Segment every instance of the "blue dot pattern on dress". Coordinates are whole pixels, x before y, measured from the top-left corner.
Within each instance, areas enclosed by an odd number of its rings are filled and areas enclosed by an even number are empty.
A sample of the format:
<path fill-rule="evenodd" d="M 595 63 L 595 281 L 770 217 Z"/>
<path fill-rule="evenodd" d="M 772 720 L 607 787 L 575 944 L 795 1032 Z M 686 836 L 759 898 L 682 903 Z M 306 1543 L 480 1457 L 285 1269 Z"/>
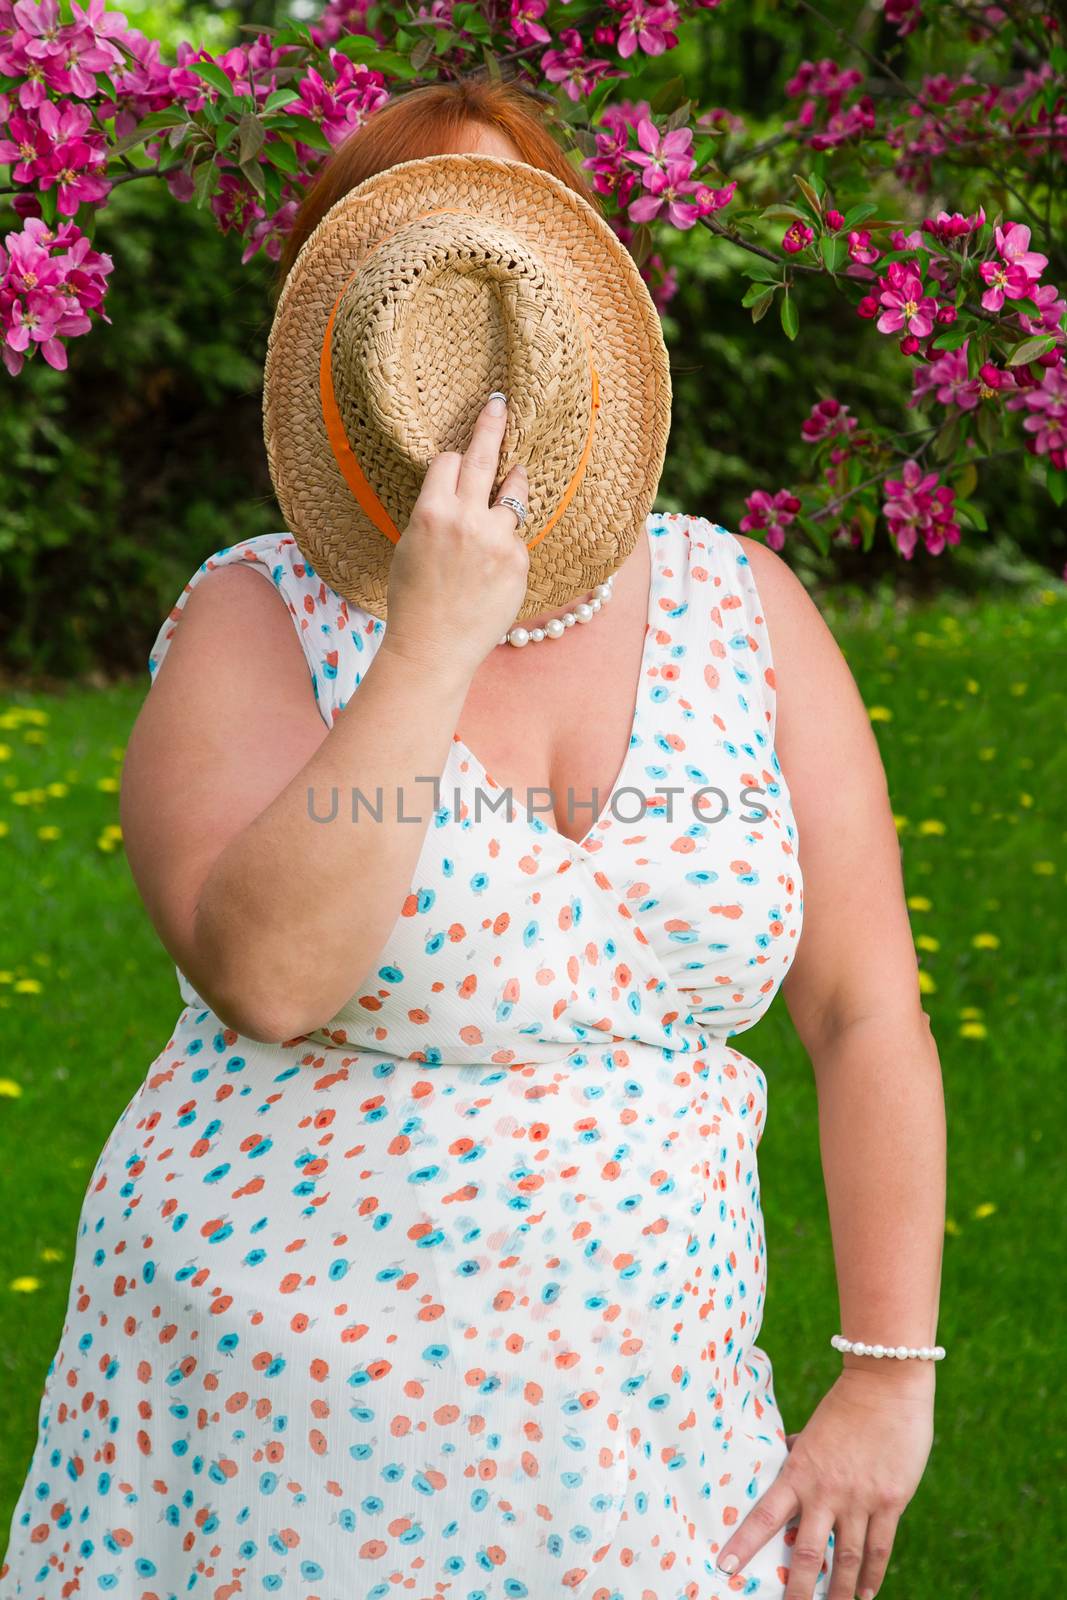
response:
<path fill-rule="evenodd" d="M 309 1600 L 539 1600 L 558 1592 L 577 1600 L 780 1600 L 799 1518 L 777 1533 L 732 1581 L 715 1573 L 715 1554 L 777 1475 L 788 1453 L 768 1356 L 756 1345 L 767 1286 L 757 1155 L 767 1107 L 765 1073 L 729 1042 L 765 1013 L 794 959 L 804 914 L 795 822 L 775 750 L 774 665 L 752 570 L 735 536 L 701 517 L 651 514 L 649 621 L 629 751 L 609 801 L 578 844 L 516 796 L 510 814 L 476 756 L 454 735 L 413 881 L 371 978 L 317 1031 L 271 1046 L 235 1034 L 178 973 L 184 1009 L 100 1155 L 82 1209 L 66 1324 L 45 1385 L 36 1444 L 0 1574 L 1 1600 L 114 1592 L 125 1600 L 275 1594 Z M 386 624 L 337 596 L 282 532 L 219 550 L 196 571 L 158 633 L 149 662 L 155 675 L 195 583 L 216 566 L 246 561 L 277 586 L 298 631 L 322 717 L 329 728 L 373 659 Z"/>

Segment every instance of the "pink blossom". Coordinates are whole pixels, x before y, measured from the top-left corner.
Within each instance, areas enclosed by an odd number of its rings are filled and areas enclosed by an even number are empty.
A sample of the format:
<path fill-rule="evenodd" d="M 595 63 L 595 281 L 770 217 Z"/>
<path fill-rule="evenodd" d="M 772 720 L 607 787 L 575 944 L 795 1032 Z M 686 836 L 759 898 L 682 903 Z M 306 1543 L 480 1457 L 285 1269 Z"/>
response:
<path fill-rule="evenodd" d="M 1051 465 L 1058 470 L 1067 469 L 1067 371 L 1062 364 L 1044 369 L 1040 383 L 1008 398 L 1005 402 L 1006 410 L 1025 408 L 1028 413 L 1023 422 L 1023 430 L 1027 434 L 1026 447 L 1031 454 L 1047 456 Z"/>
<path fill-rule="evenodd" d="M 562 84 L 572 102 L 588 97 L 599 81 L 605 77 L 625 77 L 625 69 L 613 67 L 605 58 L 586 58 L 584 44 L 578 29 L 562 29 L 560 36 L 561 49 L 548 49 L 540 58 L 541 69 L 549 82 Z"/>
<path fill-rule="evenodd" d="M 781 489 L 773 497 L 763 490 L 757 490 L 745 498 L 749 512 L 740 519 L 739 527 L 742 532 L 765 531 L 767 545 L 774 550 L 781 550 L 785 540 L 785 531 L 801 508 L 802 501 L 786 489 Z"/>
<path fill-rule="evenodd" d="M 37 119 L 14 113 L 9 120 L 10 138 L 0 138 L 0 164 L 12 166 L 12 179 L 17 183 L 29 183 L 34 179 L 48 156 L 51 146 L 47 135 Z"/>
<path fill-rule="evenodd" d="M 1030 228 L 1022 224 L 1010 223 L 1006 227 L 996 226 L 995 231 L 996 248 L 1006 262 L 1023 270 L 1030 279 L 1038 280 L 1049 259 L 1044 255 L 1030 250 Z"/>
<path fill-rule="evenodd" d="M 923 338 L 932 331 L 937 307 L 936 301 L 924 293 L 921 280 L 913 271 L 907 270 L 902 275 L 894 273 L 893 268 L 908 267 L 908 263 L 890 263 L 888 279 L 882 278 L 883 287 L 879 297 L 881 305 L 886 308 L 878 319 L 876 326 L 880 332 L 890 333 L 905 329 L 907 333 Z"/>
<path fill-rule="evenodd" d="M 549 43 L 552 38 L 551 32 L 543 24 L 541 20 L 547 7 L 547 0 L 510 0 L 510 19 L 512 32 L 517 44 L 523 46 L 535 43 Z"/>
<path fill-rule="evenodd" d="M 933 353 L 936 358 L 915 368 L 912 381 L 912 396 L 908 403 L 911 407 L 931 394 L 943 406 L 953 405 L 964 411 L 975 410 L 981 399 L 982 384 L 979 378 L 970 376 L 968 371 L 967 348 L 966 343 L 957 350 Z"/>
<path fill-rule="evenodd" d="M 655 56 L 676 45 L 678 40 L 672 26 L 678 21 L 678 11 L 672 0 L 665 4 L 651 4 L 646 0 L 624 0 L 618 8 L 622 20 L 618 35 L 617 49 L 620 57 L 626 60 L 639 49 L 647 55 Z"/>
<path fill-rule="evenodd" d="M 833 436 L 851 434 L 857 426 L 857 419 L 849 415 L 849 407 L 832 398 L 828 397 L 816 403 L 801 428 L 802 437 L 811 444 Z"/>
<path fill-rule="evenodd" d="M 979 274 L 988 287 L 981 297 L 981 304 L 984 309 L 996 312 L 1000 310 L 1006 298 L 1011 299 L 1026 298 L 1030 293 L 1031 279 L 1023 266 L 997 261 L 985 261 L 979 265 Z"/>
<path fill-rule="evenodd" d="M 940 554 L 946 545 L 959 543 L 959 527 L 953 520 L 955 494 L 951 488 L 940 484 L 937 472 L 924 473 L 916 459 L 905 461 L 900 479 L 885 478 L 883 485 L 884 495 L 883 512 L 899 553 L 906 559 L 911 559 L 920 535 L 929 554 Z"/>
<path fill-rule="evenodd" d="M 790 224 L 784 234 L 782 241 L 782 248 L 789 253 L 797 253 L 810 245 L 814 238 L 814 230 L 798 220 Z"/>
<path fill-rule="evenodd" d="M 844 216 L 838 211 L 834 209 L 830 209 L 825 212 L 824 219 L 828 228 L 836 232 L 840 230 L 844 225 Z"/>

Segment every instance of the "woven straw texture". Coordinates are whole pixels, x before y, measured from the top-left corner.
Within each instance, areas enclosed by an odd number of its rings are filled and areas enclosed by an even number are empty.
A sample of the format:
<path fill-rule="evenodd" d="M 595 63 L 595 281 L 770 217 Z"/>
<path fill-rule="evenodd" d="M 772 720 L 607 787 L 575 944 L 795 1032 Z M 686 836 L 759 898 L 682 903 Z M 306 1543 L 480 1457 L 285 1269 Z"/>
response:
<path fill-rule="evenodd" d="M 660 318 L 634 261 L 607 223 L 569 187 L 535 166 L 482 154 L 445 154 L 399 163 L 358 186 L 334 205 L 304 244 L 285 282 L 269 337 L 264 379 L 264 433 L 272 480 L 287 525 L 309 563 L 341 596 L 386 619 L 388 574 L 394 545 L 360 506 L 330 450 L 320 397 L 320 357 L 329 315 L 340 295 L 331 336 L 334 393 L 348 444 L 398 530 L 405 528 L 431 460 L 441 451 L 466 450 L 477 416 L 493 388 L 506 392 L 510 406 L 491 503 L 514 462 L 527 466 L 529 515 L 522 533 L 530 545 L 556 509 L 579 464 L 590 428 L 593 363 L 599 379 L 600 403 L 585 471 L 563 514 L 531 548 L 527 591 L 517 621 L 569 604 L 619 568 L 636 543 L 655 498 L 669 434 L 671 388 Z M 455 210 L 425 217 L 436 206 Z"/>

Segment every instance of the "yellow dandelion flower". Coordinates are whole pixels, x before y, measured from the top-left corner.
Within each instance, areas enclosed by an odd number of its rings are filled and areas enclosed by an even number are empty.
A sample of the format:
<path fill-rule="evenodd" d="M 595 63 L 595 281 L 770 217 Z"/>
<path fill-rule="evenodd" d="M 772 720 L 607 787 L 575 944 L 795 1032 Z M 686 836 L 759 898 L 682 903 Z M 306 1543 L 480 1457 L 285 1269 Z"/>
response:
<path fill-rule="evenodd" d="M 21 1085 L 11 1078 L 4 1077 L 0 1079 L 0 1097 L 9 1098 L 18 1098 L 22 1096 L 23 1091 Z"/>
<path fill-rule="evenodd" d="M 32 978 L 20 978 L 14 984 L 14 992 L 18 993 L 33 994 L 42 993 L 43 987 L 39 980 Z"/>
<path fill-rule="evenodd" d="M 937 988 L 936 983 L 930 974 L 921 968 L 918 973 L 919 990 L 922 995 L 937 993 Z"/>
<path fill-rule="evenodd" d="M 8 1286 L 13 1292 L 26 1294 L 35 1292 L 40 1286 L 40 1280 L 33 1276 L 25 1275 L 14 1278 Z"/>
<path fill-rule="evenodd" d="M 96 841 L 98 849 L 105 853 L 113 853 L 116 849 L 116 842 L 112 837 L 101 835 Z"/>
<path fill-rule="evenodd" d="M 997 1208 L 996 1204 L 992 1202 L 984 1202 L 975 1207 L 972 1214 L 975 1219 L 983 1219 L 991 1215 L 996 1212 Z"/>
<path fill-rule="evenodd" d="M 917 948 L 924 951 L 935 952 L 940 949 L 940 941 L 932 936 L 924 935 L 917 936 L 915 943 Z"/>
<path fill-rule="evenodd" d="M 972 946 L 977 949 L 987 949 L 994 950 L 1000 947 L 1000 941 L 999 937 L 992 933 L 986 932 L 982 932 L 975 935 L 972 940 Z"/>
<path fill-rule="evenodd" d="M 893 821 L 898 833 L 902 832 L 909 824 L 909 820 L 905 815 L 897 814 L 893 814 Z"/>
<path fill-rule="evenodd" d="M 868 714 L 871 721 L 878 722 L 887 722 L 891 720 L 893 714 L 890 708 L 879 705 L 868 707 Z"/>
<path fill-rule="evenodd" d="M 1033 798 L 1031 794 L 1024 792 L 1019 794 L 1019 803 L 1025 808 L 1029 808 L 1033 806 Z"/>
<path fill-rule="evenodd" d="M 46 791 L 50 796 L 60 798 L 67 796 L 69 793 L 69 788 L 68 783 L 56 780 L 50 783 L 46 787 Z"/>
<path fill-rule="evenodd" d="M 914 895 L 907 898 L 907 906 L 911 909 L 917 911 L 930 911 L 932 908 L 932 903 L 927 897 L 920 895 Z"/>
<path fill-rule="evenodd" d="M 104 792 L 111 793 L 118 792 L 120 785 L 119 780 L 112 776 L 107 776 L 98 779 L 96 785 L 98 789 Z"/>
<path fill-rule="evenodd" d="M 10 830 L 9 824 L 4 821 L 0 821 L 0 838 L 6 837 Z"/>
<path fill-rule="evenodd" d="M 965 682 L 965 691 L 971 694 L 975 694 L 979 692 L 980 686 L 977 680 L 969 677 Z"/>
<path fill-rule="evenodd" d="M 0 743 L 0 761 L 5 761 L 10 759 L 12 753 L 10 745 L 4 743 Z"/>
<path fill-rule="evenodd" d="M 102 835 L 117 840 L 122 838 L 122 829 L 120 824 L 106 824 L 102 830 Z"/>
<path fill-rule="evenodd" d="M 1041 860 L 1033 863 L 1033 871 L 1039 875 L 1050 876 L 1055 874 L 1056 868 L 1054 862 Z"/>
<path fill-rule="evenodd" d="M 36 708 L 25 708 L 23 715 L 23 720 L 40 727 L 47 726 L 50 720 L 48 713 L 43 710 Z"/>
<path fill-rule="evenodd" d="M 925 835 L 943 835 L 946 831 L 946 826 L 944 822 L 938 819 L 923 819 L 919 825 L 919 833 Z"/>
<path fill-rule="evenodd" d="M 44 841 L 53 841 L 57 839 L 61 836 L 61 829 L 55 825 L 45 825 L 37 828 L 37 836 Z"/>
<path fill-rule="evenodd" d="M 978 755 L 980 760 L 988 762 L 994 759 L 996 754 L 996 747 L 981 747 L 978 751 Z"/>
<path fill-rule="evenodd" d="M 957 1222 L 950 1217 L 947 1217 L 945 1223 L 945 1232 L 952 1236 L 956 1236 L 960 1234 L 961 1230 Z"/>
<path fill-rule="evenodd" d="M 5 969 L 6 970 L 0 970 L 0 983 L 11 983 L 14 978 L 13 972 Z"/>
<path fill-rule="evenodd" d="M 61 1250 L 55 1247 L 46 1247 L 41 1250 L 40 1255 L 41 1260 L 50 1263 L 58 1262 L 63 1260 L 65 1253 Z"/>
<path fill-rule="evenodd" d="M 959 1009 L 958 1016 L 962 1019 L 975 1019 L 980 1018 L 983 1014 L 983 1009 L 975 1006 L 967 1006 Z"/>
<path fill-rule="evenodd" d="M 959 1030 L 959 1035 L 964 1038 L 980 1040 L 987 1038 L 987 1030 L 984 1024 L 980 1022 L 967 1022 L 962 1024 Z"/>

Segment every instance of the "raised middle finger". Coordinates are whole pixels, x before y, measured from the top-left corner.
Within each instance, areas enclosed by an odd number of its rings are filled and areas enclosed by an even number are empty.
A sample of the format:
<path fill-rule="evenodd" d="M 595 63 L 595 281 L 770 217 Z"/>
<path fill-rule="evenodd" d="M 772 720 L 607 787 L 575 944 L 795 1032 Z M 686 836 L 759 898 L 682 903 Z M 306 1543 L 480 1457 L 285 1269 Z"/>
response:
<path fill-rule="evenodd" d="M 487 507 L 491 490 L 499 468 L 500 449 L 506 422 L 506 397 L 498 395 L 501 405 L 498 413 L 491 409 L 494 397 L 488 399 L 475 424 L 470 442 L 461 462 L 457 483 L 457 495 L 481 507 Z"/>

